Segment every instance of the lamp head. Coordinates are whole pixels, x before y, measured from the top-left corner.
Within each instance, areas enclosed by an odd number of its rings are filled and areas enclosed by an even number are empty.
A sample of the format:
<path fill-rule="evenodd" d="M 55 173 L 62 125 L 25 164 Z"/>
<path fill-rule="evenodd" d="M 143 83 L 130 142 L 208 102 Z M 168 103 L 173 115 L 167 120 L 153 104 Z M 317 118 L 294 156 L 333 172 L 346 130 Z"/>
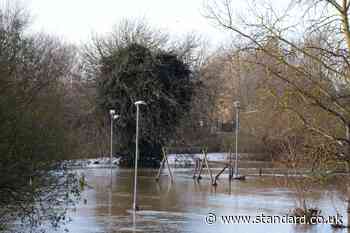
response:
<path fill-rule="evenodd" d="M 114 116 L 115 114 L 115 110 L 114 109 L 110 109 L 109 113 L 110 113 L 111 116 Z"/>
<path fill-rule="evenodd" d="M 112 118 L 114 119 L 112 120 L 115 120 L 119 118 L 121 116 L 117 114 L 114 114 Z"/>
<path fill-rule="evenodd" d="M 236 108 L 240 108 L 240 101 L 235 101 L 234 104 L 235 109 Z"/>
<path fill-rule="evenodd" d="M 200 127 L 203 127 L 204 126 L 204 122 L 205 121 L 201 120 L 199 122 Z"/>
<path fill-rule="evenodd" d="M 141 100 L 142 101 L 137 101 L 133 104 L 137 105 L 135 106 L 140 105 L 146 105 L 146 102 Z"/>

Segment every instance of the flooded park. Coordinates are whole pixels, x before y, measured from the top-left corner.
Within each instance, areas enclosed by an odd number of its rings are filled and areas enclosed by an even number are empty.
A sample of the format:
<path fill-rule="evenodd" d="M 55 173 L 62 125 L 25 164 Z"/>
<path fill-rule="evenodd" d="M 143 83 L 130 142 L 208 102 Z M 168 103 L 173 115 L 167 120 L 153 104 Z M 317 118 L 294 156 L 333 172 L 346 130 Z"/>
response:
<path fill-rule="evenodd" d="M 240 233 L 249 232 L 254 233 L 263 232 L 278 233 L 282 232 L 297 233 L 329 232 L 346 233 L 348 229 L 333 229 L 330 224 L 305 225 L 301 224 L 225 224 L 218 217 L 228 215 L 241 216 L 255 216 L 261 214 L 268 216 L 281 216 L 287 214 L 296 207 L 297 198 L 295 189 L 284 186 L 284 177 L 268 175 L 264 176 L 247 176 L 246 180 L 242 181 L 233 180 L 229 186 L 228 178 L 224 176 L 220 179 L 217 187 L 211 186 L 209 177 L 205 176 L 198 182 L 192 178 L 193 168 L 182 168 L 174 169 L 174 182 L 171 182 L 166 172 L 161 176 L 159 182 L 155 181 L 157 170 L 145 169 L 139 171 L 138 182 L 138 204 L 140 209 L 134 218 L 132 208 L 132 199 L 134 171 L 130 169 L 115 168 L 111 170 L 107 168 L 92 168 L 78 171 L 85 175 L 89 187 L 82 194 L 82 199 L 75 212 L 71 212 L 72 222 L 66 226 L 71 232 L 80 233 L 84 232 L 93 233 L 107 232 L 111 233 L 122 232 L 165 232 L 169 233 L 182 232 L 196 233 L 207 232 L 233 232 Z M 335 216 L 338 212 L 346 222 L 346 206 L 342 196 L 336 185 L 329 185 L 322 189 L 314 187 L 306 195 L 309 205 L 321 209 L 322 216 Z M 205 221 L 209 213 L 217 216 L 216 222 L 209 224 Z"/>
<path fill-rule="evenodd" d="M 90 1 L 0 0 L 0 233 L 125 233 L 129 232 L 156 233 L 261 233 L 350 233 L 350 0 L 166 0 Z"/>

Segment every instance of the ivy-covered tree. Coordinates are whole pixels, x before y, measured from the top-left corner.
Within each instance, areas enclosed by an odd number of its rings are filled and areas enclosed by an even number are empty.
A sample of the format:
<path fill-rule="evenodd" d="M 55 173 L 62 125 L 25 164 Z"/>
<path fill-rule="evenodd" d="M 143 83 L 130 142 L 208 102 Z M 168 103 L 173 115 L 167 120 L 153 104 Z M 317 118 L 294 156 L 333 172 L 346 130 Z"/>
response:
<path fill-rule="evenodd" d="M 189 109 L 194 86 L 193 77 L 192 73 L 188 65 L 186 64 L 174 53 L 160 49 L 152 49 L 148 48 L 144 45 L 136 43 L 130 43 L 111 52 L 109 56 L 102 57 L 100 63 L 100 75 L 97 79 L 98 97 L 98 103 L 106 112 L 113 107 L 121 116 L 117 123 L 118 145 L 118 152 L 127 157 L 128 165 L 133 161 L 135 144 L 136 110 L 134 103 L 139 100 L 143 100 L 148 104 L 141 109 L 140 128 L 140 146 L 141 164 L 146 165 L 145 162 L 150 159 L 157 160 L 161 153 L 161 147 L 167 143 L 175 133 L 175 129 L 181 118 Z"/>

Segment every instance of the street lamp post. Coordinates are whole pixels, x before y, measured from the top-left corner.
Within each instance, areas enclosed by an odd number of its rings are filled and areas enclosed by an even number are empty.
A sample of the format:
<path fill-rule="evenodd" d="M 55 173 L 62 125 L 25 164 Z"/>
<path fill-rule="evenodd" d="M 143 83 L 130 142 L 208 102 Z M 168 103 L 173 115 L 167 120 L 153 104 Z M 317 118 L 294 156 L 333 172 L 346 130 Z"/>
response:
<path fill-rule="evenodd" d="M 138 164 L 139 150 L 138 146 L 139 130 L 139 106 L 141 105 L 145 105 L 147 104 L 143 101 L 138 101 L 133 104 L 135 104 L 137 109 L 136 116 L 136 140 L 135 145 L 136 143 L 135 158 L 135 167 L 134 184 L 134 188 L 133 205 L 133 209 L 134 211 L 138 210 L 138 208 L 136 204 L 137 196 L 137 174 Z"/>
<path fill-rule="evenodd" d="M 111 121 L 110 138 L 110 179 L 109 194 L 109 198 L 108 196 L 109 202 L 109 216 L 111 216 L 112 211 L 112 169 L 113 165 L 112 161 L 113 155 L 113 124 L 115 120 L 119 118 L 119 115 L 117 115 L 115 110 L 111 108 L 109 112 Z"/>
<path fill-rule="evenodd" d="M 238 140 L 240 124 L 239 118 L 240 112 L 240 103 L 239 101 L 235 101 L 234 104 L 235 109 L 236 107 L 236 119 L 235 136 L 235 174 L 233 177 L 233 179 L 240 180 L 244 180 L 245 178 L 245 176 L 240 176 L 238 172 Z"/>
<path fill-rule="evenodd" d="M 240 103 L 239 101 L 235 101 L 234 104 L 235 109 L 236 107 L 236 116 L 235 139 L 235 177 L 239 176 L 238 175 L 238 140 L 239 124 L 239 115 L 240 107 Z"/>
<path fill-rule="evenodd" d="M 349 228 L 350 224 L 350 196 L 349 198 L 350 194 L 350 187 L 348 187 L 347 190 L 348 199 L 347 202 L 347 219 L 348 225 L 347 225 Z M 350 139 L 350 125 L 348 124 L 345 125 L 346 129 L 346 138 L 348 142 L 347 143 L 349 143 Z M 350 155 L 350 145 L 348 144 L 347 144 L 346 153 L 347 157 L 348 156 Z"/>
<path fill-rule="evenodd" d="M 114 120 L 118 119 L 119 117 L 119 115 L 117 115 L 114 109 L 110 109 L 109 113 L 110 113 L 111 122 L 110 137 L 110 141 L 111 139 L 110 144 L 110 166 L 112 169 L 112 165 L 113 149 L 113 126 Z"/>

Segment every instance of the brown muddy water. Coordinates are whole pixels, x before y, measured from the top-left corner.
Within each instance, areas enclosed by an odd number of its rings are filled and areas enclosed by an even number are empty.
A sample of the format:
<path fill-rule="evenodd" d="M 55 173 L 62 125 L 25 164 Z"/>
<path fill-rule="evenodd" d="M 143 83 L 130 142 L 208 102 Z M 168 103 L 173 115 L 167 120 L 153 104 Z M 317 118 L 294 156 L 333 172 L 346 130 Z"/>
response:
<path fill-rule="evenodd" d="M 133 217 L 132 204 L 133 178 L 133 170 L 114 168 L 112 171 L 108 169 L 87 169 L 79 171 L 85 174 L 89 187 L 83 192 L 81 201 L 77 207 L 76 211 L 71 213 L 72 221 L 67 227 L 72 233 L 101 233 L 132 232 L 157 232 L 174 233 L 178 232 L 199 233 L 208 232 L 219 233 L 223 232 L 248 233 L 258 233 L 262 232 L 277 233 L 302 233 L 331 232 L 344 233 L 349 231 L 345 229 L 334 230 L 329 224 L 308 225 L 282 224 L 224 224 L 221 220 L 221 216 L 228 215 L 241 216 L 254 216 L 263 214 L 267 216 L 277 215 L 282 216 L 295 207 L 297 199 L 295 193 L 295 189 L 281 186 L 284 178 L 251 176 L 244 181 L 233 181 L 230 188 L 227 178 L 223 177 L 216 189 L 209 185 L 209 180 L 206 176 L 198 183 L 192 179 L 192 169 L 175 169 L 175 182 L 171 183 L 167 175 L 162 176 L 158 184 L 155 180 L 156 170 L 140 170 L 138 182 L 138 204 L 141 209 Z M 324 188 L 314 188 L 305 194 L 311 206 L 320 208 L 323 216 L 335 216 L 337 212 L 344 216 L 342 221 L 347 222 L 345 200 L 335 186 L 328 186 Z M 205 220 L 209 213 L 216 214 L 216 222 L 208 226 Z"/>

